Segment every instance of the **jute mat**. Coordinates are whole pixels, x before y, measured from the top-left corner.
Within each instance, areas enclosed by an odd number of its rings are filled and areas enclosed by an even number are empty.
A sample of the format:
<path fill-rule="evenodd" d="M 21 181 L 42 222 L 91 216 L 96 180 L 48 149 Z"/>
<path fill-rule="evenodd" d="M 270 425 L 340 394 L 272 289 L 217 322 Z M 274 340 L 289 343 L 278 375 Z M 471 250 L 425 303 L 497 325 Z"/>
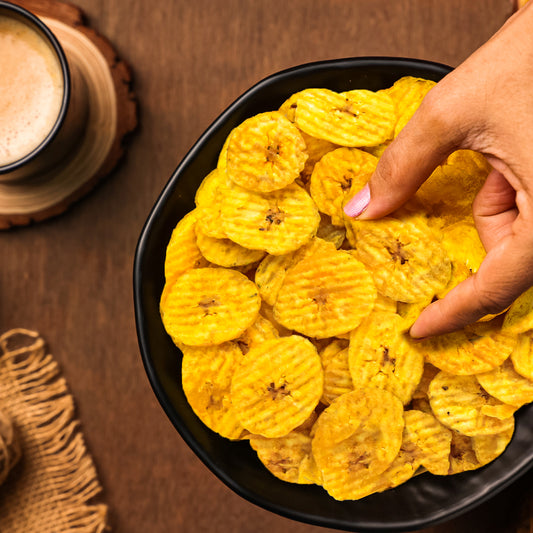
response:
<path fill-rule="evenodd" d="M 102 503 L 94 503 L 94 497 L 102 491 L 92 458 L 87 451 L 79 422 L 75 417 L 74 402 L 55 360 L 47 351 L 43 338 L 36 332 L 16 328 L 0 336 L 0 407 L 12 420 L 19 438 L 22 452 L 21 458 L 0 488 L 0 533 L 93 533 L 107 530 L 108 507 Z"/>

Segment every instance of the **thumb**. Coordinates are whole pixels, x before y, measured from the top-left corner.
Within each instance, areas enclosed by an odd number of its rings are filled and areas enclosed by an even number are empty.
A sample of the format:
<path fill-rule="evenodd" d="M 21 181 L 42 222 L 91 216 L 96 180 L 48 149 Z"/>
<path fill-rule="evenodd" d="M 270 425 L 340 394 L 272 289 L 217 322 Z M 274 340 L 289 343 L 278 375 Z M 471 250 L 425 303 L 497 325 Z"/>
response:
<path fill-rule="evenodd" d="M 461 131 L 443 105 L 438 95 L 442 93 L 438 84 L 426 96 L 421 105 L 411 119 L 387 148 L 381 157 L 374 172 L 366 186 L 353 197 L 343 208 L 347 216 L 363 219 L 375 219 L 386 215 L 403 205 L 408 199 L 412 197 L 420 186 L 443 160 L 461 144 Z"/>

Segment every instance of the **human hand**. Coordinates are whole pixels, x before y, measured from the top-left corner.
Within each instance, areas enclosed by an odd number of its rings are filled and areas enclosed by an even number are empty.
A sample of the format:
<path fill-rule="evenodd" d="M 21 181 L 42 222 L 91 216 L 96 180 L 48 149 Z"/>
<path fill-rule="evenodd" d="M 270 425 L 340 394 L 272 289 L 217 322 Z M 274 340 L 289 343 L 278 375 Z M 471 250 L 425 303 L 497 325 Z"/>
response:
<path fill-rule="evenodd" d="M 430 91 L 413 117 L 383 154 L 368 184 L 345 207 L 346 214 L 361 219 L 376 219 L 388 214 L 403 205 L 448 155 L 457 149 L 470 149 L 483 153 L 493 168 L 473 204 L 474 221 L 487 254 L 478 271 L 453 289 L 442 299 L 431 304 L 422 312 L 409 331 L 413 337 L 420 338 L 453 331 L 488 314 L 502 311 L 520 294 L 533 284 L 533 2 L 514 14 L 493 37 Z"/>

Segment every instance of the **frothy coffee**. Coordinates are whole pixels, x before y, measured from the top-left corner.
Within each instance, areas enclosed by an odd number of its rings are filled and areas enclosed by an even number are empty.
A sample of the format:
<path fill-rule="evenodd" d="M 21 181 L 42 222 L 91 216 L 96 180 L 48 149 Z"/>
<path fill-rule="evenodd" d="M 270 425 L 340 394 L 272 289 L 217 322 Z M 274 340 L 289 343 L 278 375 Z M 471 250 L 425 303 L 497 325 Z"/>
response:
<path fill-rule="evenodd" d="M 64 91 L 61 65 L 51 45 L 33 29 L 19 20 L 0 14 L 0 167 L 18 161 L 38 147 L 51 131 L 60 113 Z"/>

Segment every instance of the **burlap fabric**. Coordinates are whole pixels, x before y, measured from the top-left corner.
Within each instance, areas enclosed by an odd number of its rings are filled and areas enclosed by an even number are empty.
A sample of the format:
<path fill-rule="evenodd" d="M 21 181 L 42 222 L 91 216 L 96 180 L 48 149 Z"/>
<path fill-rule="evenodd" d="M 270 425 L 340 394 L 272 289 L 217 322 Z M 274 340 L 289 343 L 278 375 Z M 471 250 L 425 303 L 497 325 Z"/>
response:
<path fill-rule="evenodd" d="M 53 357 L 46 352 L 45 342 L 36 332 L 18 329 L 10 331 L 0 337 L 0 407 L 13 421 L 21 446 L 21 458 L 0 487 L 0 533 L 93 533 L 107 530 L 107 505 L 93 501 L 101 490 L 94 464 L 87 451 L 79 423 L 76 419 L 73 399 Z"/>

